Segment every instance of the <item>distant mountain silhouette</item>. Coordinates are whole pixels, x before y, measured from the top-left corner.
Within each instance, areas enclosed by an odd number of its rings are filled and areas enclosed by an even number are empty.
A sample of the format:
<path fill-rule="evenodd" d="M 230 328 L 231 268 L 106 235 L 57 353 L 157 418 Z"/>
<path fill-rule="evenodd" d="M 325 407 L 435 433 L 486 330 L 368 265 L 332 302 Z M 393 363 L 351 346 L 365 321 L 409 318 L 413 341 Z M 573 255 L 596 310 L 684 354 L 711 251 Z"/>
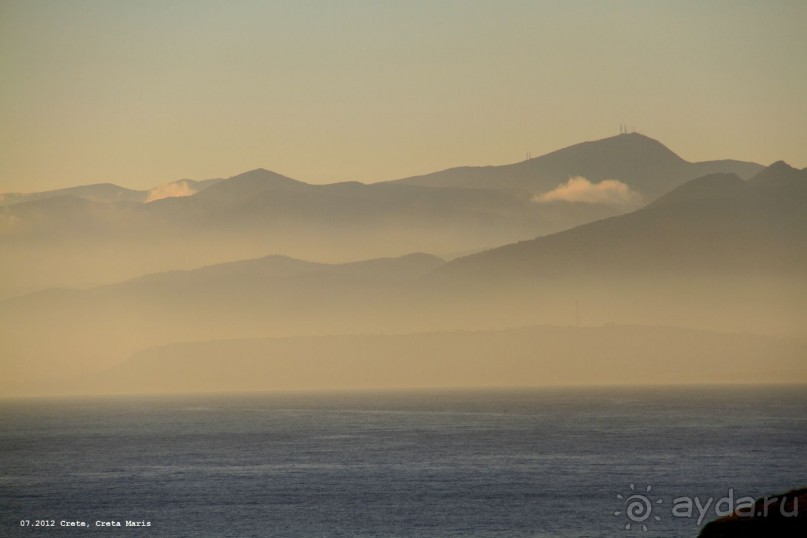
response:
<path fill-rule="evenodd" d="M 654 198 L 669 191 L 688 180 L 712 173 L 734 173 L 746 179 L 759 172 L 763 167 L 755 163 L 731 160 L 710 161 L 691 163 L 684 160 L 658 141 L 635 132 L 578 144 L 518 163 L 500 166 L 454 168 L 430 174 L 397 180 L 404 183 L 448 187 L 493 188 L 513 188 L 524 189 L 537 193 L 546 192 L 572 177 L 581 176 L 593 181 L 612 179 L 620 180 L 650 199 Z"/>
<path fill-rule="evenodd" d="M 466 166 L 385 182 L 438 187 L 525 190 L 535 193 L 545 192 L 575 176 L 581 176 L 593 181 L 616 179 L 624 182 L 651 199 L 690 179 L 713 173 L 733 173 L 745 179 L 757 174 L 763 167 L 759 164 L 728 159 L 693 163 L 684 160 L 657 140 L 637 133 L 629 133 L 573 145 L 526 161 L 500 166 Z M 0 194 L 0 205 L 65 196 L 72 196 L 98 202 L 147 202 L 157 199 L 155 192 L 171 193 L 172 186 L 183 187 L 173 189 L 173 196 L 184 196 L 204 192 L 216 185 L 205 197 L 220 197 L 226 199 L 242 199 L 269 190 L 302 190 L 312 185 L 260 168 L 225 179 L 197 180 L 183 179 L 148 190 L 132 190 L 109 183 L 86 185 L 33 193 L 12 193 Z"/>
<path fill-rule="evenodd" d="M 161 192 L 171 196 L 185 196 L 197 193 L 217 183 L 221 179 L 200 180 L 183 179 L 143 191 L 129 189 L 110 183 L 93 184 L 32 193 L 12 193 L 0 194 L 0 205 L 7 205 L 55 198 L 72 197 L 99 203 L 116 203 L 120 202 L 145 203 L 155 199 L 155 195 Z"/>
<path fill-rule="evenodd" d="M 5 205 L 43 200 L 44 199 L 64 197 L 73 197 L 96 202 L 144 202 L 147 197 L 147 192 L 128 189 L 109 183 L 101 183 L 33 193 L 14 193 L 0 194 L 0 205 Z"/>
<path fill-rule="evenodd" d="M 776 163 L 746 182 L 734 174 L 714 174 L 690 181 L 645 207 L 632 213 L 594 222 L 559 233 L 509 245 L 453 261 L 437 271 L 436 276 L 447 279 L 462 278 L 490 282 L 513 276 L 535 279 L 557 276 L 587 275 L 592 276 L 665 274 L 669 275 L 754 273 L 758 272 L 797 275 L 807 271 L 807 172 L 794 169 L 783 163 Z"/>
<path fill-rule="evenodd" d="M 111 185 L 82 187 L 19 197 L 7 195 L 9 203 L 0 206 L 0 255 L 11 261 L 0 269 L 0 297 L 49 286 L 92 286 L 154 272 L 259 256 L 266 251 L 279 252 L 298 258 L 339 260 L 396 256 L 422 250 L 448 257 L 549 234 L 636 209 L 654 196 L 696 176 L 699 170 L 740 171 L 742 176 L 758 169 L 758 165 L 733 161 L 688 164 L 658 142 L 638 134 L 626 135 L 580 144 L 528 161 L 500 167 L 454 169 L 417 179 L 368 184 L 348 182 L 314 186 L 265 169 L 256 169 L 230 178 L 201 181 L 181 180 L 146 191 L 132 191 Z M 565 182 L 577 174 L 588 178 L 571 187 Z M 574 189 L 584 187 L 583 197 Z M 618 179 L 605 185 L 601 180 Z"/>
<path fill-rule="evenodd" d="M 326 185 L 309 185 L 266 170 L 256 170 L 218 182 L 195 195 L 171 197 L 172 193 L 187 193 L 192 186 L 182 184 L 159 190 L 153 202 L 102 202 L 64 196 L 0 206 L 0 253 L 12 262 L 0 270 L 0 281 L 13 290 L 60 286 L 89 286 L 133 277 L 144 273 L 253 257 L 267 251 L 282 252 L 297 258 L 326 259 L 354 259 L 396 256 L 415 251 L 430 251 L 446 255 L 477 250 L 554 231 L 625 211 L 624 207 L 605 204 L 536 203 L 525 191 L 429 187 L 403 184 L 365 184 L 349 182 Z"/>
<path fill-rule="evenodd" d="M 272 255 L 256 259 L 217 264 L 196 269 L 164 272 L 144 276 L 125 283 L 108 286 L 101 289 L 124 288 L 135 285 L 139 288 L 157 284 L 180 285 L 208 285 L 224 281 L 234 282 L 244 285 L 244 279 L 261 279 L 265 284 L 268 279 L 318 275 L 338 275 L 385 280 L 401 280 L 417 278 L 444 264 L 444 260 L 432 255 L 423 253 L 414 253 L 396 258 L 383 258 L 337 264 L 329 264 L 305 261 L 279 255 Z"/>
<path fill-rule="evenodd" d="M 807 271 L 807 173 L 777 162 L 747 182 L 732 174 L 715 174 L 692 180 L 637 211 L 448 262 L 425 254 L 347 264 L 324 264 L 273 256 L 182 271 L 172 271 L 84 291 L 52 290 L 0 302 L 0 339 L 15 361 L 6 364 L 7 379 L 19 379 L 24 372 L 55 376 L 74 370 L 74 363 L 60 361 L 67 349 L 78 365 L 107 366 L 144 347 L 205 338 L 238 338 L 275 335 L 350 334 L 516 326 L 528 324 L 572 322 L 578 301 L 586 323 L 645 323 L 800 335 L 806 318 L 804 275 Z M 273 222 L 276 226 L 256 228 L 261 235 L 276 227 L 283 234 L 295 229 L 283 221 L 284 209 L 341 226 L 362 209 L 366 218 L 401 218 L 397 210 L 417 208 L 435 222 L 456 216 L 430 213 L 449 206 L 454 192 L 466 193 L 457 211 L 466 211 L 471 201 L 483 202 L 489 191 L 388 184 L 376 186 L 349 183 L 303 188 L 287 178 L 276 178 L 260 170 L 243 181 L 269 187 L 242 200 L 230 194 L 173 198 L 125 206 L 134 219 L 147 211 L 165 223 L 183 211 L 183 220 L 215 215 L 217 230 L 226 222 L 237 232 L 249 229 L 238 222 Z M 63 204 L 86 215 L 113 205 L 64 197 L 17 205 L 30 208 L 40 204 Z M 358 193 L 372 199 L 374 204 L 354 205 Z M 730 359 L 715 363 L 714 368 L 733 369 Z M 767 366 L 761 362 L 754 379 L 762 379 Z M 23 334 L 13 329 L 20 325 L 37 329 Z M 186 240 L 205 227 L 189 227 Z M 199 233 L 200 241 L 210 245 L 210 235 Z M 499 340 L 497 349 L 509 349 Z"/>
<path fill-rule="evenodd" d="M 307 337 L 211 340 L 171 344 L 142 350 L 117 366 L 74 383 L 73 388 L 93 392 L 128 392 L 141 393 L 258 390 L 303 390 L 398 389 L 561 385 L 594 383 L 645 384 L 727 382 L 752 378 L 766 381 L 804 379 L 807 371 L 801 360 L 802 342 L 777 338 L 666 327 L 608 325 L 601 327 L 563 327 L 539 326 L 497 331 L 463 331 L 365 335 L 334 335 Z"/>
<path fill-rule="evenodd" d="M 807 320 L 807 172 L 778 162 L 766 168 L 739 162 L 687 163 L 655 140 L 633 134 L 582 144 L 512 166 L 448 171 L 419 180 L 363 184 L 356 181 L 314 186 L 261 168 L 222 180 L 172 182 L 147 191 L 131 191 L 108 185 L 55 191 L 0 204 L 0 335 L 0 392 L 23 394 L 49 382 L 54 387 L 122 362 L 138 351 L 179 342 L 235 338 L 237 345 L 203 343 L 147 352 L 111 377 L 94 379 L 123 391 L 128 380 L 152 391 L 154 379 L 141 365 L 165 359 L 164 379 L 192 390 L 278 388 L 284 374 L 294 388 L 312 388 L 294 367 L 325 388 L 425 386 L 419 378 L 444 386 L 597 382 L 702 381 L 706 371 L 713 382 L 803 379 L 804 327 Z M 725 333 L 706 335 L 685 330 L 584 330 L 583 325 L 643 325 L 692 327 Z M 570 330 L 490 332 L 509 327 L 572 324 Z M 404 252 L 479 252 L 448 262 L 431 255 Z M 254 339 L 339 334 L 351 337 L 321 337 L 256 343 Z M 417 332 L 415 337 L 392 338 L 361 336 Z M 445 337 L 436 331 L 471 330 Z M 193 371 L 193 352 L 203 358 Z M 54 284 L 87 289 L 52 289 Z"/>
<path fill-rule="evenodd" d="M 620 212 L 620 207 L 594 207 L 590 204 L 537 207 L 528 193 L 517 190 L 486 190 L 459 188 L 438 188 L 389 183 L 367 184 L 348 182 L 323 185 L 310 185 L 264 169 L 257 169 L 228 179 L 205 183 L 205 188 L 193 196 L 164 196 L 134 209 L 131 204 L 116 204 L 100 197 L 87 197 L 53 191 L 0 208 L 0 216 L 22 221 L 21 230 L 44 237 L 55 231 L 60 232 L 65 221 L 88 222 L 94 213 L 85 211 L 86 204 L 70 215 L 67 207 L 56 206 L 58 226 L 47 219 L 48 204 L 28 205 L 34 203 L 69 196 L 108 206 L 107 213 L 118 207 L 141 215 L 131 225 L 132 231 L 153 229 L 157 225 L 162 235 L 190 229 L 196 234 L 207 228 L 223 230 L 236 228 L 245 233 L 265 233 L 263 228 L 281 222 L 306 226 L 312 224 L 330 229 L 345 225 L 353 227 L 380 225 L 406 231 L 405 226 L 421 228 L 444 224 L 457 228 L 466 226 L 479 228 L 477 232 L 484 235 L 486 229 L 492 237 L 538 232 Z M 116 222 L 102 219 L 92 224 L 89 234 L 99 232 Z M 196 188 L 200 185 L 181 180 L 178 191 Z M 136 201 L 141 202 L 151 191 L 137 193 Z M 172 183 L 159 190 L 170 194 Z M 455 245 L 457 249 L 469 248 L 464 245 Z M 38 216 L 34 219 L 28 217 L 32 212 Z"/>
<path fill-rule="evenodd" d="M 199 194 L 199 198 L 233 201 L 242 201 L 268 191 L 277 190 L 297 190 L 306 189 L 310 185 L 264 169 L 257 169 L 231 177 L 206 189 Z"/>
<path fill-rule="evenodd" d="M 746 179 L 759 172 L 763 167 L 755 163 L 732 160 L 720 160 L 691 163 L 684 160 L 658 141 L 637 133 L 629 133 L 594 141 L 581 143 L 521 162 L 501 166 L 463 167 L 387 182 L 439 187 L 525 190 L 535 193 L 545 192 L 575 176 L 582 176 L 592 181 L 616 179 L 624 182 L 651 199 L 670 190 L 684 181 L 712 173 L 734 173 Z M 109 183 L 86 185 L 33 193 L 12 193 L 0 194 L 0 205 L 5 205 L 64 196 L 73 196 L 97 202 L 148 202 L 169 196 L 186 196 L 203 192 L 220 183 L 203 197 L 216 197 L 232 200 L 241 199 L 271 190 L 303 190 L 312 185 L 260 168 L 225 179 L 197 180 L 183 179 L 147 190 L 133 190 Z"/>
<path fill-rule="evenodd" d="M 336 264 L 315 263 L 277 256 L 214 265 L 191 270 L 163 272 L 119 283 L 82 290 L 49 289 L 0 301 L 0 339 L 6 360 L 1 363 L 0 392 L 18 382 L 21 371 L 38 371 L 46 377 L 57 372 L 64 374 L 79 370 L 86 364 L 111 364 L 146 346 L 204 337 L 240 337 L 273 334 L 360 331 L 393 326 L 390 316 L 408 283 L 443 264 L 443 260 L 427 254 L 418 253 L 401 257 Z M 30 331 L 17 331 L 20 326 L 35 328 Z M 424 313 L 414 310 L 421 319 Z"/>

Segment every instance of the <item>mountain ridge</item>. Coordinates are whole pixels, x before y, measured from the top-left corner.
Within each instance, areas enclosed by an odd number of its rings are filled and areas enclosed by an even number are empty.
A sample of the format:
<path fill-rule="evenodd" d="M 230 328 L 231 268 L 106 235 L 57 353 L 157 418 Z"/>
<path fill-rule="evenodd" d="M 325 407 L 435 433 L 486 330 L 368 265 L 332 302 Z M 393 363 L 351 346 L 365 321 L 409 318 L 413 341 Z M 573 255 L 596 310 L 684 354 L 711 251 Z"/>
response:
<path fill-rule="evenodd" d="M 194 194 L 204 192 L 220 183 L 225 184 L 212 192 L 228 190 L 238 183 L 248 183 L 257 191 L 267 188 L 299 188 L 346 183 L 369 185 L 388 183 L 403 183 L 434 186 L 496 189 L 501 188 L 524 188 L 536 192 L 536 188 L 546 190 L 574 176 L 582 176 L 593 181 L 608 179 L 622 180 L 619 163 L 629 161 L 670 169 L 692 165 L 697 172 L 690 172 L 690 179 L 710 172 L 712 168 L 730 169 L 742 177 L 746 178 L 762 169 L 761 165 L 752 162 L 727 159 L 691 162 L 685 160 L 659 141 L 640 133 L 624 133 L 615 136 L 581 142 L 523 161 L 500 165 L 472 166 L 459 166 L 424 174 L 397 179 L 372 182 L 343 182 L 312 184 L 286 176 L 265 168 L 257 168 L 228 177 L 205 180 L 182 179 L 145 190 L 130 189 L 109 182 L 68 187 L 53 190 L 29 193 L 8 193 L 0 195 L 0 204 L 16 203 L 27 199 L 58 196 L 68 191 L 81 197 L 83 192 L 89 192 L 86 197 L 103 201 L 127 200 L 144 202 L 149 201 L 149 193 L 162 187 L 183 182 L 190 182 L 199 187 L 211 183 Z M 576 165 L 572 162 L 582 158 L 608 164 L 613 173 L 600 173 L 592 169 L 592 164 Z M 537 163 L 541 163 L 538 172 L 555 176 L 551 180 L 543 178 L 537 183 L 521 176 L 534 173 Z M 494 180 L 503 172 L 516 176 L 504 182 Z M 118 193 L 104 195 L 90 193 L 102 189 Z M 628 176 L 635 176 L 635 172 L 628 172 Z M 658 189 L 654 185 L 653 194 Z M 267 179 L 263 185 L 258 184 Z"/>
<path fill-rule="evenodd" d="M 540 156 L 516 163 L 497 166 L 450 168 L 442 171 L 390 181 L 435 186 L 463 186 L 477 188 L 501 188 L 503 184 L 511 188 L 524 188 L 537 193 L 547 191 L 572 177 L 580 176 L 592 181 L 615 179 L 623 182 L 650 198 L 658 196 L 685 182 L 720 168 L 747 178 L 763 168 L 760 164 L 728 159 L 698 162 L 690 162 L 683 159 L 659 141 L 638 133 L 628 133 L 596 140 L 581 142 Z M 658 177 L 645 177 L 641 169 L 652 168 Z"/>
<path fill-rule="evenodd" d="M 722 252 L 740 256 L 742 249 L 737 242 L 747 238 L 756 247 L 745 249 L 773 256 L 766 246 L 776 246 L 777 230 L 773 223 L 783 223 L 804 248 L 807 237 L 799 223 L 807 225 L 807 210 L 807 173 L 777 163 L 761 171 L 752 181 L 744 181 L 734 174 L 714 174 L 689 181 L 644 207 L 631 213 L 592 222 L 557 233 L 507 245 L 454 260 L 435 272 L 494 271 L 496 267 L 504 274 L 515 272 L 542 274 L 576 273 L 593 265 L 625 274 L 635 274 L 639 268 L 619 262 L 623 258 L 644 262 L 643 271 L 654 265 L 661 270 L 663 260 L 669 263 L 668 269 L 679 266 L 669 252 L 674 251 L 679 255 L 697 252 L 704 259 L 717 259 L 710 254 Z M 710 270 L 730 270 L 743 267 L 739 259 L 724 260 Z M 777 258 L 760 260 L 760 256 L 748 262 L 771 262 L 774 266 Z M 785 186 L 771 191 L 770 185 Z M 794 260 L 803 262 L 796 251 Z M 729 249 L 721 251 L 721 243 Z M 708 242 L 715 250 L 706 248 Z"/>
<path fill-rule="evenodd" d="M 168 386 L 182 386 L 184 391 L 229 390 L 383 389 L 391 388 L 524 386 L 615 383 L 622 384 L 667 384 L 687 382 L 725 382 L 752 377 L 772 383 L 807 377 L 807 369 L 799 362 L 802 340 L 674 327 L 611 324 L 591 327 L 529 326 L 496 330 L 311 336 L 275 338 L 223 339 L 173 343 L 140 350 L 123 361 L 78 385 L 157 393 Z M 658 363 L 644 360 L 649 353 L 657 354 L 672 341 L 678 343 L 677 358 Z M 776 357 L 766 362 L 773 348 Z M 631 346 L 619 345 L 630 340 Z M 723 367 L 731 361 L 732 369 Z"/>
<path fill-rule="evenodd" d="M 419 250 L 445 256 L 457 252 L 472 252 L 565 230 L 581 224 L 631 211 L 700 170 L 699 165 L 687 164 L 660 143 L 642 135 L 628 134 L 565 148 L 527 162 L 485 169 L 508 180 L 475 185 L 462 181 L 452 185 L 421 185 L 398 181 L 373 183 L 343 182 L 315 186 L 260 167 L 225 179 L 215 179 L 198 184 L 184 179 L 149 192 L 149 202 L 93 201 L 86 204 L 50 200 L 0 205 L 0 253 L 10 262 L 0 269 L 6 296 L 50 286 L 87 287 L 160 271 L 256 257 L 268 252 L 281 252 L 300 259 L 338 260 L 396 256 Z M 538 178 L 534 172 L 538 164 L 553 173 Z M 588 175 L 588 180 L 567 181 L 574 174 Z M 580 164 L 574 162 L 581 150 Z M 559 196 L 542 196 L 562 191 Z M 83 252 L 80 258 L 70 252 Z M 582 184 L 583 196 L 577 190 Z"/>

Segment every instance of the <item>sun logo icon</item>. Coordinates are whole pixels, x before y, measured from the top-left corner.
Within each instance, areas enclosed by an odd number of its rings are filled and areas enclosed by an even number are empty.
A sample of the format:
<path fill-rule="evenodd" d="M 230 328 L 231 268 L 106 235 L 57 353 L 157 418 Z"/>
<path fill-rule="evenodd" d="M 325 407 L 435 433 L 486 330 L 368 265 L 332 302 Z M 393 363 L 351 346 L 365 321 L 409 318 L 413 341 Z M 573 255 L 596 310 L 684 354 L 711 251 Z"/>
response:
<path fill-rule="evenodd" d="M 630 483 L 629 487 L 631 491 L 624 495 L 620 493 L 615 496 L 624 503 L 624 510 L 615 511 L 614 515 L 618 517 L 624 514 L 628 521 L 624 528 L 629 531 L 634 524 L 641 525 L 642 531 L 647 531 L 648 527 L 647 523 L 652 519 L 659 522 L 661 518 L 657 515 L 652 514 L 654 505 L 662 504 L 663 500 L 660 498 L 652 501 L 650 493 L 653 486 L 647 486 L 643 493 L 638 493 L 634 483 Z"/>

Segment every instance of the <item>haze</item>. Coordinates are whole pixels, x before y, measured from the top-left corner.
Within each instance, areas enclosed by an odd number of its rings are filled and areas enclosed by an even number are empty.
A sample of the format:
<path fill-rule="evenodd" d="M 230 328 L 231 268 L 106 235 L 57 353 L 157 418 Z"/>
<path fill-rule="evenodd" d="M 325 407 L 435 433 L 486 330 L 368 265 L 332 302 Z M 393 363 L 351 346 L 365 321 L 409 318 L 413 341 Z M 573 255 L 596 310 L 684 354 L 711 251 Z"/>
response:
<path fill-rule="evenodd" d="M 456 169 L 387 183 L 311 185 L 261 169 L 217 181 L 186 182 L 141 193 L 106 184 L 7 197 L 0 206 L 0 248 L 5 299 L 0 299 L 1 387 L 5 395 L 260 390 L 355 389 L 537 385 L 806 382 L 807 173 L 780 161 L 768 167 L 744 161 L 688 162 L 649 136 L 631 133 L 579 144 L 509 166 Z M 454 259 L 449 250 L 484 251 Z M 353 262 L 321 263 L 337 257 Z"/>
<path fill-rule="evenodd" d="M 807 383 L 807 148 L 804 3 L 678 2 L 17 2 L 0 5 L 0 397 L 84 394 L 628 384 Z"/>

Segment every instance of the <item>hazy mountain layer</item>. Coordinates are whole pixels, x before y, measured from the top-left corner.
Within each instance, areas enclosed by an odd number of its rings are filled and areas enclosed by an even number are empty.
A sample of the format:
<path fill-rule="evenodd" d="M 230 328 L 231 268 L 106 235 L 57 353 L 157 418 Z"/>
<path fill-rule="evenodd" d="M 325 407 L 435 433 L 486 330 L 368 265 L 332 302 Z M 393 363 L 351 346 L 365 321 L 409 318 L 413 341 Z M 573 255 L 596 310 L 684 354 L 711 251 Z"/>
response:
<path fill-rule="evenodd" d="M 0 193 L 0 205 L 6 205 L 43 200 L 52 198 L 73 197 L 100 203 L 115 203 L 122 202 L 145 203 L 168 197 L 190 196 L 206 189 L 223 180 L 219 179 L 211 179 L 199 181 L 188 179 L 182 179 L 143 191 L 129 189 L 109 183 L 86 185 L 33 193 Z"/>
<path fill-rule="evenodd" d="M 3 359 L 0 363 L 0 391 L 15 391 L 17 386 L 31 388 L 32 380 L 63 379 L 116 363 L 141 348 L 183 340 L 214 338 L 393 330 L 400 319 L 428 318 L 405 308 L 405 284 L 443 264 L 439 258 L 425 254 L 414 254 L 395 259 L 378 259 L 336 265 L 308 262 L 279 256 L 229 263 L 192 270 L 160 273 L 113 285 L 84 290 L 53 289 L 0 301 L 0 338 Z"/>
<path fill-rule="evenodd" d="M 109 184 L 85 186 L 27 195 L 5 195 L 0 210 L 0 254 L 9 261 L 0 269 L 0 297 L 53 286 L 94 286 L 157 271 L 188 268 L 274 253 L 333 262 L 427 251 L 450 257 L 555 232 L 637 208 L 654 197 L 705 171 L 737 172 L 744 176 L 759 170 L 758 165 L 728 161 L 687 163 L 656 141 L 634 133 L 581 144 L 522 163 L 496 167 L 455 169 L 416 179 L 373 184 L 350 182 L 315 186 L 265 170 L 255 170 L 224 180 L 182 180 L 145 191 L 133 191 Z"/>
<path fill-rule="evenodd" d="M 279 256 L 222 264 L 189 271 L 171 271 L 86 291 L 52 290 L 0 302 L 0 328 L 9 360 L 3 362 L 7 390 L 31 390 L 24 380 L 69 377 L 119 363 L 138 350 L 179 341 L 297 335 L 394 333 L 442 330 L 503 328 L 529 324 L 616 323 L 671 325 L 726 331 L 804 336 L 807 298 L 805 279 L 804 174 L 779 162 L 747 183 L 732 175 L 716 175 L 694 180 L 638 212 L 593 223 L 558 234 L 508 246 L 447 263 L 426 254 L 337 265 L 307 262 Z M 498 342 L 503 357 L 527 353 L 518 342 L 511 346 Z M 677 349 L 683 343 L 669 340 L 662 349 Z M 695 352 L 688 349 L 682 360 Z"/>
<path fill-rule="evenodd" d="M 140 351 L 124 363 L 82 382 L 81 389 L 90 392 L 193 392 L 249 390 L 309 390 L 454 387 L 500 387 L 581 384 L 652 384 L 758 382 L 807 382 L 807 363 L 802 359 L 807 342 L 797 340 L 660 327 L 627 326 L 581 327 L 537 327 L 495 331 L 460 332 L 212 341 L 177 344 Z"/>
<path fill-rule="evenodd" d="M 420 185 L 483 188 L 516 188 L 538 193 L 546 192 L 572 177 L 581 176 L 593 181 L 616 179 L 623 182 L 643 195 L 649 200 L 665 193 L 689 180 L 712 173 L 734 173 L 743 178 L 748 178 L 759 172 L 763 167 L 755 163 L 731 160 L 709 161 L 692 163 L 684 160 L 658 141 L 637 133 L 630 133 L 595 141 L 580 143 L 545 155 L 509 165 L 480 167 L 461 167 L 395 181 Z"/>
<path fill-rule="evenodd" d="M 802 334 L 807 323 L 807 187 L 807 173 L 778 162 L 747 182 L 733 175 L 711 175 L 689 182 L 639 211 L 595 222 L 555 234 L 513 244 L 455 260 L 422 279 L 424 288 L 464 305 L 465 312 L 495 312 L 512 323 L 528 319 L 552 322 L 547 313 L 564 312 L 569 320 L 577 309 L 588 322 L 648 323 L 771 333 Z"/>
<path fill-rule="evenodd" d="M 776 163 L 746 182 L 732 174 L 709 175 L 689 182 L 645 207 L 632 213 L 595 222 L 559 233 L 502 247 L 456 260 L 440 270 L 438 278 L 450 280 L 467 279 L 490 283 L 513 277 L 534 280 L 550 277 L 579 276 L 583 277 L 667 275 L 671 276 L 756 274 L 802 276 L 807 273 L 807 171 L 794 169 L 783 163 Z"/>
<path fill-rule="evenodd" d="M 276 362 L 258 363 L 263 347 L 227 348 L 200 364 L 197 377 L 181 347 L 152 352 L 165 361 L 165 389 L 207 390 L 216 378 L 229 388 L 415 387 L 428 378 L 431 386 L 524 384 L 608 382 L 659 382 L 783 380 L 787 372 L 801 376 L 807 309 L 807 173 L 778 162 L 746 181 L 733 174 L 714 174 L 689 181 L 639 210 L 448 262 L 427 254 L 332 265 L 274 256 L 156 274 L 86 290 L 53 289 L 0 301 L 0 391 L 6 394 L 30 394 L 40 388 L 79 383 L 145 349 L 179 342 L 345 334 L 346 340 L 291 339 L 269 344 Z M 286 234 L 299 240 L 302 214 L 331 228 L 310 226 L 311 236 L 345 255 L 371 233 L 390 244 L 406 244 L 383 222 L 408 223 L 401 235 L 428 221 L 422 233 L 440 235 L 435 223 L 461 222 L 469 207 L 490 208 L 492 191 L 388 184 L 370 186 L 351 183 L 314 187 L 262 170 L 215 184 L 197 195 L 140 203 L 102 204 L 73 196 L 9 205 L 17 211 L 48 204 L 92 221 L 154 217 L 163 227 L 145 235 L 138 250 L 131 241 L 97 255 L 102 264 L 118 263 L 163 249 L 188 266 L 198 251 L 232 256 L 242 246 L 233 239 L 251 228 L 266 244 Z M 602 325 L 611 323 L 687 327 L 711 331 L 770 335 L 703 337 L 685 332 L 652 333 L 627 331 L 610 341 L 585 331 L 554 342 L 545 332 L 539 342 L 510 331 L 480 338 L 461 332 L 449 346 L 435 331 L 488 330 L 529 325 Z M 156 390 L 132 362 L 121 378 L 95 378 L 115 390 L 124 390 L 130 375 L 133 390 Z M 66 259 L 94 260 L 93 253 L 56 241 Z M 221 366 L 223 360 L 236 370 L 255 373 L 229 382 Z M 400 342 L 370 335 L 414 333 Z M 61 226 L 66 237 L 78 232 L 69 218 Z M 312 382 L 304 384 L 296 366 L 307 371 Z M 576 340 L 588 343 L 569 356 Z M 46 269 L 75 271 L 64 263 Z M 35 245 L 22 244 L 34 255 L 41 256 Z M 347 230 L 353 230 L 352 243 L 343 242 Z M 38 266 L 27 259 L 26 271 L 35 271 Z M 499 191 L 503 205 L 512 191 Z M 542 359 L 533 365 L 529 358 L 540 352 Z M 376 360 L 392 361 L 379 371 Z M 684 370 L 678 377 L 665 364 Z M 366 230 L 356 222 L 375 224 Z"/>

